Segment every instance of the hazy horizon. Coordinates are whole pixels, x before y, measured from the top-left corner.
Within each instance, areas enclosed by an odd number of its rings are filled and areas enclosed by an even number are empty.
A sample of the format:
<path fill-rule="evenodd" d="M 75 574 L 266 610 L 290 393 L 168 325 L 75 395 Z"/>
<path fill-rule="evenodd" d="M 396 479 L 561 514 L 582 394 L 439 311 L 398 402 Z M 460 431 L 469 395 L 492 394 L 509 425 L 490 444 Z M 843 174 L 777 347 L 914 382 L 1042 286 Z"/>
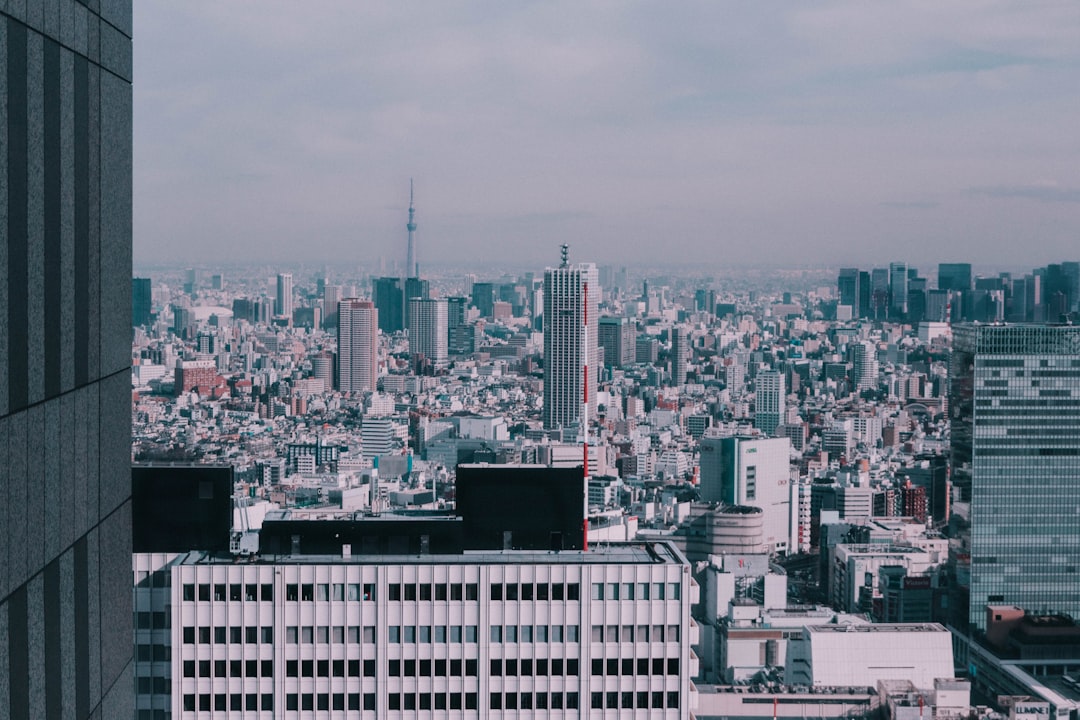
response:
<path fill-rule="evenodd" d="M 1080 6 L 1066 2 L 932 2 L 717 5 L 713 4 L 374 4 L 198 3 L 140 4 L 135 7 L 135 265 L 205 261 L 338 263 L 349 266 L 403 263 L 409 178 L 416 180 L 418 258 L 423 268 L 481 258 L 490 263 L 541 267 L 556 263 L 559 243 L 570 242 L 575 259 L 615 265 L 798 266 L 869 266 L 899 259 L 928 265 L 943 261 L 1026 268 L 1072 258 L 1080 230 L 1080 99 L 1072 89 L 1080 59 Z"/>

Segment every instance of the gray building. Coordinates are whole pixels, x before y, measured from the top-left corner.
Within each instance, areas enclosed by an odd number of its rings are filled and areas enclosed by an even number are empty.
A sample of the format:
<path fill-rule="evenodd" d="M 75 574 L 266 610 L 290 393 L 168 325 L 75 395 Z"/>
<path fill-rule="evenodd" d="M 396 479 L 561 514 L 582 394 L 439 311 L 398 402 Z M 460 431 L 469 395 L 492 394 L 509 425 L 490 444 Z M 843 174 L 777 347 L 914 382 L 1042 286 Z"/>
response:
<path fill-rule="evenodd" d="M 132 4 L 122 0 L 86 3 L 58 0 L 0 4 L 0 497 L 0 718 L 131 718 L 133 706 L 130 467 L 130 396 L 132 164 Z"/>
<path fill-rule="evenodd" d="M 636 324 L 624 317 L 603 316 L 599 319 L 598 338 L 599 345 L 604 349 L 604 365 L 611 367 L 621 367 L 635 363 L 636 345 Z"/>
<path fill-rule="evenodd" d="M 950 372 L 953 480 L 970 502 L 971 537 L 970 542 L 971 569 L 969 619 L 972 626 L 985 629 L 985 604 L 1011 604 L 1036 613 L 1062 613 L 1080 617 L 1075 560 L 1080 553 L 1080 524 L 1075 513 L 1080 501 L 1080 395 L 1080 327 L 1035 325 L 955 326 Z"/>

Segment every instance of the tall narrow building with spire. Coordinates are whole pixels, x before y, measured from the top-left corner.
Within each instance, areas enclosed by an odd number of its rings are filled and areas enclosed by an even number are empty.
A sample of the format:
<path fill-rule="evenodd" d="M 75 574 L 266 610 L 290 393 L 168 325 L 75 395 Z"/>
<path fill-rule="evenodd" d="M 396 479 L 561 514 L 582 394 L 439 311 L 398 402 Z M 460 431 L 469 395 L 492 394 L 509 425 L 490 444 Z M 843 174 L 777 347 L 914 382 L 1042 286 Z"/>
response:
<path fill-rule="evenodd" d="M 415 248 L 415 233 L 417 226 L 415 216 L 413 182 L 410 178 L 410 203 L 408 213 L 408 221 L 407 225 L 408 237 L 406 270 L 405 274 L 406 278 L 414 277 L 419 278 L 419 268 L 416 261 Z"/>
<path fill-rule="evenodd" d="M 544 395 L 543 426 L 550 429 L 579 424 L 586 402 L 590 417 L 596 413 L 596 376 L 598 368 L 597 302 L 600 295 L 597 266 L 591 263 L 584 263 L 573 266 L 569 264 L 568 247 L 564 245 L 560 267 L 545 270 L 544 289 Z"/>

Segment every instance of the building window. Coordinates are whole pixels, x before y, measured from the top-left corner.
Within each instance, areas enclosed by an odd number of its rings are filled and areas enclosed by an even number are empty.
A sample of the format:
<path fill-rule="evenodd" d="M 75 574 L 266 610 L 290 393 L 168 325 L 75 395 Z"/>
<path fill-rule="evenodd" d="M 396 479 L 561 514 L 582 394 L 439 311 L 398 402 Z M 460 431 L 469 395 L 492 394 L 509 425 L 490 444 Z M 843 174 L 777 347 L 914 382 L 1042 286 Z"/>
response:
<path fill-rule="evenodd" d="M 502 585 L 496 584 L 492 584 L 490 587 L 490 599 L 493 601 L 502 601 Z"/>
<path fill-rule="evenodd" d="M 491 626 L 490 631 L 490 636 L 491 642 L 500 643 L 502 642 L 502 626 Z"/>
<path fill-rule="evenodd" d="M 604 600 L 605 598 L 604 587 L 603 583 L 592 583 L 592 594 L 591 596 L 593 600 Z"/>

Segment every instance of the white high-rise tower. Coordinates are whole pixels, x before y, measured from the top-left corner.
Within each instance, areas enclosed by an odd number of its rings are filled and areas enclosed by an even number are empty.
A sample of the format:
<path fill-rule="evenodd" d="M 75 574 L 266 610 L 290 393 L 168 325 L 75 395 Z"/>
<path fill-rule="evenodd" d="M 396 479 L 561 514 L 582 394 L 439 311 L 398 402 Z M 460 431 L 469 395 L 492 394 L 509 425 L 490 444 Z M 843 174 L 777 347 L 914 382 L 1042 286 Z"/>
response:
<path fill-rule="evenodd" d="M 596 375 L 598 368 L 597 304 L 600 294 L 597 267 L 592 262 L 570 266 L 567 246 L 563 245 L 562 265 L 545 270 L 544 291 L 544 396 L 543 420 L 545 428 L 565 427 L 581 422 L 583 409 L 587 406 L 589 415 L 594 415 L 596 407 Z"/>
<path fill-rule="evenodd" d="M 342 392 L 364 392 L 375 391 L 377 382 L 378 312 L 372 301 L 352 298 L 338 302 L 338 389 Z"/>
<path fill-rule="evenodd" d="M 274 312 L 275 316 L 292 318 L 293 312 L 293 277 L 291 273 L 282 273 L 277 275 L 277 282 Z"/>

